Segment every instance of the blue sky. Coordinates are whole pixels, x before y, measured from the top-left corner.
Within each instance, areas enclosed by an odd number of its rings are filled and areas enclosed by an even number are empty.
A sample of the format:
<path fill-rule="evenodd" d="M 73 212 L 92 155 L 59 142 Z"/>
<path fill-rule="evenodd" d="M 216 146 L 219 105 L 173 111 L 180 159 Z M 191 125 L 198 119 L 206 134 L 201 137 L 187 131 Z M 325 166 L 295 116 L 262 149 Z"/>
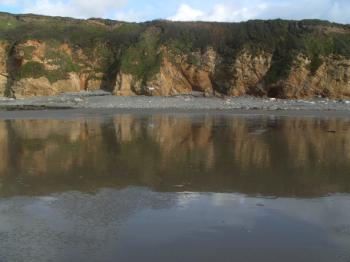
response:
<path fill-rule="evenodd" d="M 240 0 L 132 0 L 0 0 L 0 10 L 4 12 L 21 13 L 31 13 L 61 16 L 68 16 L 80 18 L 99 17 L 130 21 L 143 21 L 157 19 L 166 19 L 182 21 L 204 20 L 207 21 L 243 21 L 251 19 L 272 19 L 276 18 L 293 19 L 316 18 L 329 20 L 342 23 L 350 23 L 350 0 L 252 0 L 248 1 Z"/>

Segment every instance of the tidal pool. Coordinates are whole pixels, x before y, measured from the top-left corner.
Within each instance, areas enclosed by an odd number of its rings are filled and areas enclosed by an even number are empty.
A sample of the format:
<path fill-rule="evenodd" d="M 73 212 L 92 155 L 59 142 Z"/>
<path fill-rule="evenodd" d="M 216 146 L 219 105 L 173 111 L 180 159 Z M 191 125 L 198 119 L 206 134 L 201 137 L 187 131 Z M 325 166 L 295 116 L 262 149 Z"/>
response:
<path fill-rule="evenodd" d="M 0 120 L 0 261 L 243 261 L 350 261 L 350 118 L 252 116 L 191 114 L 109 114 L 93 117 L 17 119 Z"/>

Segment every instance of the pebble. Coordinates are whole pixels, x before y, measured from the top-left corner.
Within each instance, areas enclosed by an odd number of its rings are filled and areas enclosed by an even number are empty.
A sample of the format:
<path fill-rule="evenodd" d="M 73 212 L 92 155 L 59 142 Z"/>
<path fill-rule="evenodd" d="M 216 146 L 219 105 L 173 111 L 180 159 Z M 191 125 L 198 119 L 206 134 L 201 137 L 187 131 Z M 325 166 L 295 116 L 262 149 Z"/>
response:
<path fill-rule="evenodd" d="M 43 97 L 27 98 L 23 100 L 15 99 L 0 98 L 0 104 L 3 108 L 7 106 L 14 107 L 19 107 L 28 106 L 32 108 L 36 106 L 52 106 L 53 103 L 58 106 L 63 106 L 78 108 L 121 108 L 138 109 L 147 108 L 162 109 L 175 108 L 192 110 L 193 109 L 206 109 L 213 110 L 228 109 L 263 110 L 343 110 L 350 111 L 350 100 L 336 100 L 338 101 L 324 99 L 320 100 L 287 100 L 272 98 L 259 98 L 246 96 L 242 97 L 209 98 L 189 96 L 159 97 L 148 97 L 144 96 L 130 97 L 122 97 L 114 96 L 105 92 L 92 93 L 86 92 L 84 93 L 65 94 L 54 97 Z"/>

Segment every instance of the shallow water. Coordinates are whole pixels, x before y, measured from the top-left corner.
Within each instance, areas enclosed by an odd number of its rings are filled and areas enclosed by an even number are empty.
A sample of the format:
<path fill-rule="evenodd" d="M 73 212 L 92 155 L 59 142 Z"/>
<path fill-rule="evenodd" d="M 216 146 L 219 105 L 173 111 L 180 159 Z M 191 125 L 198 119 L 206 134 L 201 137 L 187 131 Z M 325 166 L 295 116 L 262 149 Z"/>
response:
<path fill-rule="evenodd" d="M 346 118 L 313 118 L 293 117 L 168 114 L 155 115 L 120 114 L 98 117 L 67 119 L 17 119 L 0 121 L 0 261 L 249 261 L 350 261 L 350 120 Z"/>

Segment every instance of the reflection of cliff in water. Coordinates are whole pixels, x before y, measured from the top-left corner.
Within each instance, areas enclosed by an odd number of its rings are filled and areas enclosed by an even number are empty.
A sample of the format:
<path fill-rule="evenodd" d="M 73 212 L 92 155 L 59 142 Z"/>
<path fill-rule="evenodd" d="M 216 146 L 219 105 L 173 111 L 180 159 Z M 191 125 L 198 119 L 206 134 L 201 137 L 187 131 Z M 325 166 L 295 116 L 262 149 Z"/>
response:
<path fill-rule="evenodd" d="M 124 187 L 130 185 L 138 185 L 149 186 L 158 191 L 210 191 L 217 192 L 236 191 L 244 193 L 283 196 L 315 196 L 329 193 L 350 191 L 350 142 L 349 121 L 340 119 L 272 118 L 267 117 L 251 118 L 201 116 L 196 117 L 159 115 L 143 117 L 128 115 L 120 115 L 102 120 L 94 119 L 82 119 L 73 121 L 51 120 L 13 120 L 0 122 L 0 182 L 2 194 L 37 194 L 60 191 L 73 190 L 93 191 L 101 187 Z M 327 132 L 332 129 L 338 132 Z"/>

